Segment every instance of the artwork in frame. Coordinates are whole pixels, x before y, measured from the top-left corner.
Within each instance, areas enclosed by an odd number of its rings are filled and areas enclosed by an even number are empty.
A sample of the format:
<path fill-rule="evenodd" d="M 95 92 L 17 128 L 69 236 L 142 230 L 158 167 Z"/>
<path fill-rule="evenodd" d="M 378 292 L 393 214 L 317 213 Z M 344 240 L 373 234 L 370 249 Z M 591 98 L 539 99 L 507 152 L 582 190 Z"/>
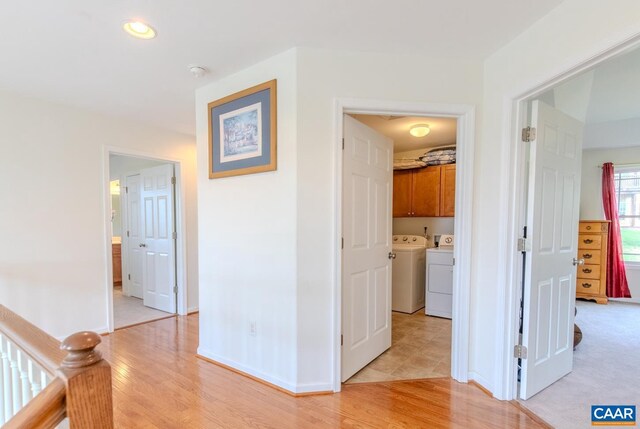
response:
<path fill-rule="evenodd" d="M 209 179 L 264 172 L 276 170 L 276 136 L 277 132 L 276 115 L 276 80 L 272 80 L 212 102 L 208 104 L 209 146 Z"/>

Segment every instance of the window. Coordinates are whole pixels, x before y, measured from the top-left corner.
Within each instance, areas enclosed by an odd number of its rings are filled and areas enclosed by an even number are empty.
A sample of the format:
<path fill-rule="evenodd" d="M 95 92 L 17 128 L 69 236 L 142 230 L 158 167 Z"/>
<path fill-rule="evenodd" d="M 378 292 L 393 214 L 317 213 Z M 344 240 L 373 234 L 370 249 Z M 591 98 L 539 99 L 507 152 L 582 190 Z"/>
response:
<path fill-rule="evenodd" d="M 640 262 L 640 167 L 632 169 L 622 170 L 614 173 L 614 178 L 621 232 L 622 239 L 623 255 L 624 260 L 628 262 Z"/>

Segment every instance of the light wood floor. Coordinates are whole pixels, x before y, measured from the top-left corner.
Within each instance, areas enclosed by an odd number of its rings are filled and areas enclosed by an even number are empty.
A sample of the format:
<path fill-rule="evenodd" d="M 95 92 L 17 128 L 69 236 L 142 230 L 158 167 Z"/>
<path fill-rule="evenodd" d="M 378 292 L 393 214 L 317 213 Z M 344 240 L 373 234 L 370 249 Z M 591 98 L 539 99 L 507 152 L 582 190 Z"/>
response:
<path fill-rule="evenodd" d="M 537 428 L 544 427 L 512 404 L 492 399 L 474 385 L 461 384 L 448 379 L 437 379 L 346 385 L 340 394 L 296 398 L 195 357 L 198 339 L 198 315 L 161 320 L 121 330 L 103 338 L 101 350 L 112 365 L 116 428 L 377 428 Z"/>

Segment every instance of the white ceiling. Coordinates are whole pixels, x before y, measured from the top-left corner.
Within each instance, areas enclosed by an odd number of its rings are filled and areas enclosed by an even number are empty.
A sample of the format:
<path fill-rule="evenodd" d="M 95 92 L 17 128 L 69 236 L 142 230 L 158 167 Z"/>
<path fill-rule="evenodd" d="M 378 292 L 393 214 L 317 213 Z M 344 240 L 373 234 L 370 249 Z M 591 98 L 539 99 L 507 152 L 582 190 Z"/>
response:
<path fill-rule="evenodd" d="M 588 71 L 569 80 L 543 94 L 540 98 L 549 104 L 585 123 L 584 149 L 636 146 L 640 145 L 640 49 L 635 49 L 605 62 Z"/>
<path fill-rule="evenodd" d="M 482 59 L 502 46 L 558 4 L 562 0 L 400 0 L 393 2 L 382 0 L 272 0 L 268 1 L 148 0 L 24 0 L 0 2 L 0 89 L 148 122 L 194 135 L 194 89 L 294 46 Z M 143 19 L 158 29 L 158 37 L 150 41 L 132 39 L 121 30 L 122 21 L 131 18 Z M 188 64 L 200 64 L 213 72 L 207 77 L 195 80 L 187 71 Z"/>
<path fill-rule="evenodd" d="M 395 153 L 428 148 L 452 144 L 456 144 L 456 128 L 457 120 L 453 118 L 413 117 L 367 115 L 351 114 L 354 118 L 393 140 Z M 431 131 L 427 136 L 418 138 L 408 134 L 411 127 L 419 124 L 428 124 Z"/>

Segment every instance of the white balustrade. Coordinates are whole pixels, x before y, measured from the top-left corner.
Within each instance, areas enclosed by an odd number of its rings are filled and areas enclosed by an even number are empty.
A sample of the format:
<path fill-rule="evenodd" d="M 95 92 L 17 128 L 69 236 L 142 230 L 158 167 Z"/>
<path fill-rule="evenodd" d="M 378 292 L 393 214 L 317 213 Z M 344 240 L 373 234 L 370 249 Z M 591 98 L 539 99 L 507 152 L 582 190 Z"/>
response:
<path fill-rule="evenodd" d="M 12 417 L 44 388 L 51 380 L 49 374 L 5 336 L 0 333 L 0 426 L 7 422 Z"/>

